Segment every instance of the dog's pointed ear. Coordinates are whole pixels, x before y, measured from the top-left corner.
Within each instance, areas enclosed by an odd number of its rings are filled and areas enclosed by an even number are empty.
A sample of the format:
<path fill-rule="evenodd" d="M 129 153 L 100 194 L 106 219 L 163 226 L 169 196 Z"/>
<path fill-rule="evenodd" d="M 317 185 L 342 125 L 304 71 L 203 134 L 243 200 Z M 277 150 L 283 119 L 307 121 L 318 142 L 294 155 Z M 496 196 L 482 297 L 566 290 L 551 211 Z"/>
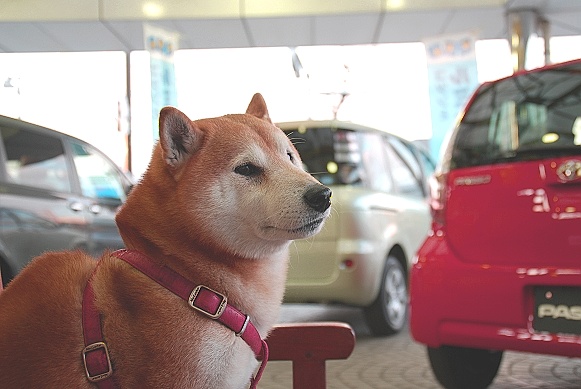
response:
<path fill-rule="evenodd" d="M 202 133 L 186 115 L 177 109 L 172 107 L 165 107 L 160 111 L 159 124 L 159 129 L 160 141 L 165 162 L 172 168 L 177 168 L 188 159 L 190 155 L 198 149 L 201 142 Z"/>
<path fill-rule="evenodd" d="M 265 101 L 263 97 L 260 93 L 255 93 L 246 111 L 246 113 L 267 121 L 272 123 L 267 108 Z"/>

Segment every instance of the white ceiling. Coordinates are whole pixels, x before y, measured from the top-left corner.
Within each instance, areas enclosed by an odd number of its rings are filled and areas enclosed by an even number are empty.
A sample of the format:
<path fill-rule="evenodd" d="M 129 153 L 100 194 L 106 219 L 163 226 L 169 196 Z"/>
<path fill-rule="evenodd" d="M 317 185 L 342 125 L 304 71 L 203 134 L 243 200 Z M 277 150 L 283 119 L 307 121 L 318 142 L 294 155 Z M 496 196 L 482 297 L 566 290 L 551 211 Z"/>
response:
<path fill-rule="evenodd" d="M 339 45 L 421 41 L 425 38 L 445 34 L 474 31 L 480 39 L 507 38 L 506 13 L 520 9 L 534 9 L 550 22 L 552 36 L 581 35 L 581 0 L 163 0 L 0 0 L 0 52 L 86 51 L 107 50 L 143 50 L 142 23 L 146 22 L 180 33 L 180 49 L 269 46 Z"/>

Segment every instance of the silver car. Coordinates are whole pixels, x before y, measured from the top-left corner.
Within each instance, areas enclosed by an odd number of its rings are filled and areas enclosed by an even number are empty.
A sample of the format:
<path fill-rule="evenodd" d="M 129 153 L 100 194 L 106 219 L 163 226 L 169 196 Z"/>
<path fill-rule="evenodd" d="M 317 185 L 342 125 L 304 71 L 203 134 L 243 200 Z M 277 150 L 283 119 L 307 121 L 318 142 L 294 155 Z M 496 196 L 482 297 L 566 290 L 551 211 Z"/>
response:
<path fill-rule="evenodd" d="M 0 268 L 5 285 L 26 266 L 31 259 L 46 251 L 81 249 L 95 256 L 107 249 L 118 249 L 124 246 L 114 219 L 116 210 L 123 202 L 132 185 L 132 180 L 119 169 L 108 157 L 88 143 L 53 130 L 0 115 Z"/>
<path fill-rule="evenodd" d="M 287 134 L 298 150 L 307 171 L 332 190 L 332 213 L 321 233 L 312 239 L 297 241 L 291 249 L 291 260 L 285 296 L 285 301 L 299 303 L 314 302 L 337 303 L 362 307 L 370 330 L 377 335 L 387 335 L 399 332 L 405 326 L 408 308 L 408 273 L 414 254 L 428 232 L 431 219 L 427 198 L 427 179 L 434 169 L 434 164 L 422 150 L 409 142 L 388 133 L 348 122 L 330 121 L 309 121 L 278 124 Z"/>

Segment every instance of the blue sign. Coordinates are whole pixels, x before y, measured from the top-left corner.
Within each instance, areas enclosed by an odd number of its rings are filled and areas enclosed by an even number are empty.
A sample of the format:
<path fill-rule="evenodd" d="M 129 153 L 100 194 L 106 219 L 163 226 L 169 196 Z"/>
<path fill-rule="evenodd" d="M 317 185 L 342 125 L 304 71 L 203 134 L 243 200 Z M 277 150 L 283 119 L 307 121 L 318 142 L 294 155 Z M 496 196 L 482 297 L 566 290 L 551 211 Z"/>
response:
<path fill-rule="evenodd" d="M 150 54 L 151 93 L 153 138 L 158 140 L 159 136 L 158 127 L 159 113 L 162 108 L 166 106 L 177 106 L 177 96 L 174 61 L 174 53 L 177 48 L 179 37 L 177 33 L 170 32 L 145 24 L 144 25 L 144 41 L 146 48 Z"/>
<path fill-rule="evenodd" d="M 458 115 L 471 94 L 478 85 L 478 76 L 474 45 L 475 40 L 470 34 L 450 37 L 442 37 L 424 41 L 426 47 L 428 70 L 429 93 L 430 99 L 432 127 L 432 137 L 430 141 L 430 151 L 432 156 L 438 160 L 441 146 L 446 135 L 452 128 Z"/>

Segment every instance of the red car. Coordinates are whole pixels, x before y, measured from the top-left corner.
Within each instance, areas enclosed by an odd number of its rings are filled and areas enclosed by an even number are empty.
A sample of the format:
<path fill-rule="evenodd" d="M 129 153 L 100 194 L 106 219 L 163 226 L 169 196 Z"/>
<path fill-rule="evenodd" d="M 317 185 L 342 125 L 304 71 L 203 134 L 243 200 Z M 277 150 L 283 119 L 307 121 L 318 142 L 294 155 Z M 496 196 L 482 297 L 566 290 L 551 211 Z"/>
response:
<path fill-rule="evenodd" d="M 497 373 L 504 349 L 581 358 L 581 59 L 516 74 L 510 77 L 481 85 L 470 100 L 450 137 L 431 189 L 432 226 L 430 234 L 419 250 L 411 274 L 410 300 L 411 306 L 411 333 L 415 340 L 426 345 L 432 368 L 439 382 L 447 388 L 484 388 L 490 385 Z"/>

